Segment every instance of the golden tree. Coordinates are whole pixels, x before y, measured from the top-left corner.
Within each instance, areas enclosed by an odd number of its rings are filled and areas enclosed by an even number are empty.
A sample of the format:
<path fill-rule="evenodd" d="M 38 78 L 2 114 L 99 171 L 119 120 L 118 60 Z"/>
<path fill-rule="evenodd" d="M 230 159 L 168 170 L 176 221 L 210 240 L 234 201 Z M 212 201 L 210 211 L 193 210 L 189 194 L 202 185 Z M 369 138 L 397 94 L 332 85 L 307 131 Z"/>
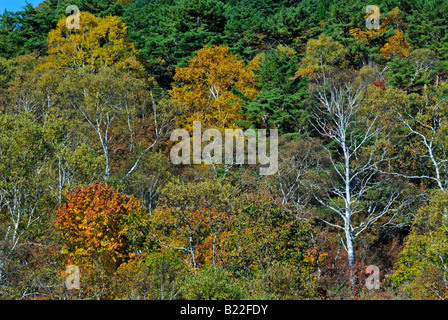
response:
<path fill-rule="evenodd" d="M 402 57 L 406 57 L 410 52 L 410 46 L 404 37 L 403 33 L 399 30 L 394 30 L 395 34 L 387 39 L 386 43 L 378 50 L 384 58 L 389 59 L 398 56 Z"/>
<path fill-rule="evenodd" d="M 126 39 L 127 26 L 119 17 L 113 16 L 109 16 L 102 18 L 98 18 L 88 12 L 80 12 L 80 29 L 66 29 L 65 18 L 62 18 L 58 21 L 56 29 L 52 30 L 48 36 L 48 55 L 37 68 L 38 71 L 48 69 L 67 70 L 71 69 L 84 68 L 95 71 L 101 67 L 115 65 L 120 69 L 140 73 L 144 70 L 136 58 L 137 52 L 133 44 Z"/>
<path fill-rule="evenodd" d="M 251 98 L 256 94 L 256 90 L 254 86 L 254 74 L 252 70 L 257 64 L 257 60 L 254 60 L 246 66 L 236 55 L 230 53 L 229 48 L 224 46 L 210 46 L 197 51 L 196 56 L 189 60 L 187 67 L 177 68 L 174 80 L 179 82 L 179 85 L 174 85 L 170 93 L 172 99 L 186 107 L 186 115 L 179 121 L 188 128 L 191 128 L 193 121 L 202 121 L 202 126 L 211 126 L 223 128 L 227 128 L 236 127 L 234 120 L 240 120 L 244 118 L 240 111 L 240 107 L 243 99 L 231 90 L 234 89 Z"/>

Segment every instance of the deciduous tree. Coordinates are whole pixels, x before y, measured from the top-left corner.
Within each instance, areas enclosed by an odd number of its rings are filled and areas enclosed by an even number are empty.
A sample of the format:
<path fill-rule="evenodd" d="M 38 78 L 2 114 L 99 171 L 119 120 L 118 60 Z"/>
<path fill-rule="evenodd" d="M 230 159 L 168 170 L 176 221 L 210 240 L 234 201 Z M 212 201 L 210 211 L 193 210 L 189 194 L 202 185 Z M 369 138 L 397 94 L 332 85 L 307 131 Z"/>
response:
<path fill-rule="evenodd" d="M 48 56 L 46 56 L 36 70 L 42 70 L 49 69 L 66 72 L 67 70 L 81 68 L 91 71 L 96 71 L 100 68 L 115 65 L 117 68 L 139 74 L 143 71 L 141 64 L 136 59 L 137 51 L 132 43 L 127 40 L 126 36 L 127 28 L 125 23 L 118 17 L 114 16 L 110 16 L 103 18 L 98 18 L 88 12 L 79 12 L 80 18 L 80 29 L 66 29 L 66 18 L 62 18 L 58 21 L 56 29 L 52 30 L 48 35 Z"/>
<path fill-rule="evenodd" d="M 56 218 L 53 223 L 62 235 L 65 242 L 63 249 L 67 255 L 69 263 L 80 265 L 93 265 L 97 264 L 104 267 L 109 272 L 113 271 L 131 254 L 133 227 L 146 218 L 146 213 L 139 200 L 132 196 L 129 197 L 114 190 L 104 183 L 96 183 L 86 187 L 79 187 L 72 193 L 66 195 L 66 201 L 60 204 L 56 211 Z"/>
<path fill-rule="evenodd" d="M 219 46 L 209 46 L 195 52 L 196 56 L 189 60 L 187 67 L 177 68 L 174 80 L 180 82 L 179 85 L 174 85 L 170 93 L 173 100 L 185 106 L 186 111 L 179 124 L 183 125 L 187 128 L 191 128 L 193 121 L 202 121 L 202 126 L 207 127 L 231 128 L 236 126 L 234 121 L 243 119 L 240 109 L 242 103 L 242 99 L 231 91 L 235 89 L 252 98 L 256 92 L 254 85 L 253 71 L 256 61 L 246 66 L 237 56 L 231 53 L 227 47 Z"/>
<path fill-rule="evenodd" d="M 351 76 L 346 77 L 334 73 L 331 77 L 327 76 L 323 78 L 321 85 L 317 90 L 317 97 L 321 106 L 315 114 L 316 120 L 315 127 L 324 139 L 328 139 L 333 150 L 328 149 L 331 163 L 331 169 L 327 174 L 332 176 L 332 181 L 323 181 L 323 186 L 316 182 L 311 185 L 311 190 L 314 194 L 315 199 L 325 208 L 334 214 L 335 222 L 326 218 L 319 218 L 330 226 L 343 230 L 344 238 L 343 243 L 347 253 L 349 266 L 351 270 L 350 281 L 353 286 L 354 280 L 353 270 L 355 263 L 354 241 L 358 235 L 370 227 L 379 219 L 394 209 L 395 202 L 401 193 L 396 189 L 384 196 L 385 202 L 369 201 L 369 194 L 382 186 L 383 179 L 379 178 L 379 171 L 377 166 L 385 160 L 385 153 L 381 145 L 380 141 L 384 133 L 378 123 L 378 113 L 370 107 L 363 111 L 361 102 L 366 86 L 366 79 L 358 78 Z"/>

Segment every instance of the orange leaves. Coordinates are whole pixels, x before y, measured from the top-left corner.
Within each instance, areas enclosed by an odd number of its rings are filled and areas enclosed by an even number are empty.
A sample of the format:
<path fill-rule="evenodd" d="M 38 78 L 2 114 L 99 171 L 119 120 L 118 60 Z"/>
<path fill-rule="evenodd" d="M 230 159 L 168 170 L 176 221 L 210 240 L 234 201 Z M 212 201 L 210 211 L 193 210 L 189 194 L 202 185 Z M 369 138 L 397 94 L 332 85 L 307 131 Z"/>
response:
<path fill-rule="evenodd" d="M 112 263 L 113 265 L 122 257 L 129 252 L 128 245 L 126 241 L 125 234 L 128 228 L 127 223 L 131 215 L 136 214 L 136 211 L 143 215 L 143 209 L 136 198 L 127 196 L 119 193 L 103 183 L 96 183 L 86 188 L 84 187 L 78 187 L 74 192 L 67 195 L 67 202 L 60 205 L 56 212 L 56 217 L 54 224 L 59 231 L 63 234 L 66 241 L 65 250 L 69 255 L 69 259 L 75 262 L 94 257 L 101 259 L 107 264 Z"/>

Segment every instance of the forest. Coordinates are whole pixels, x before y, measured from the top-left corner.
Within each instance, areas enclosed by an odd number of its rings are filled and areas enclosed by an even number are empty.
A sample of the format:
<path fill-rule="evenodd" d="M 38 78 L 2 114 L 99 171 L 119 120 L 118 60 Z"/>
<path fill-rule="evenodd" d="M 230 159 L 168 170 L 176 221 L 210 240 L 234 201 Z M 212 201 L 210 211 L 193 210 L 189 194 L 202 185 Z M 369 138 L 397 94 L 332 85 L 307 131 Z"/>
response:
<path fill-rule="evenodd" d="M 18 12 L 0 11 L 0 300 L 386 300 L 448 300 L 448 47 L 447 0 L 206 0 L 44 0 L 37 6 L 28 3 Z M 244 148 L 244 162 L 223 151 L 229 142 L 250 141 L 247 135 L 205 148 L 213 135 L 213 144 L 228 130 L 258 134 L 259 147 L 261 133 L 267 134 L 265 149 L 276 169 L 266 174 L 266 157 L 250 158 L 250 144 Z M 180 136 L 189 144 L 197 132 L 194 123 L 200 123 L 204 135 L 197 140 L 203 151 L 179 147 Z M 367 6 L 376 6 L 378 14 L 374 19 Z M 178 150 L 182 153 L 182 161 L 172 161 Z"/>

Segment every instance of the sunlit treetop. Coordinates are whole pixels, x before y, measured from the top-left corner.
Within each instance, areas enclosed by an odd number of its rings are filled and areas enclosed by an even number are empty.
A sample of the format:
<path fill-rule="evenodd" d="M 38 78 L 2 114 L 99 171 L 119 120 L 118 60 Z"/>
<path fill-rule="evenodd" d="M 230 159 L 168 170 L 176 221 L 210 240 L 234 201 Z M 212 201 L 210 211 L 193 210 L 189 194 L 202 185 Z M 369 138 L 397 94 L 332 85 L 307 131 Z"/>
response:
<path fill-rule="evenodd" d="M 143 68 L 137 60 L 137 51 L 132 43 L 126 39 L 127 28 L 126 24 L 117 16 L 109 16 L 102 18 L 96 17 L 88 12 L 80 12 L 79 29 L 74 28 L 69 30 L 66 26 L 66 17 L 62 18 L 58 21 L 56 29 L 53 29 L 48 36 L 48 56 L 43 59 L 42 63 L 38 66 L 37 70 L 53 69 L 62 70 L 66 70 L 84 68 L 96 72 L 100 67 L 114 65 L 118 68 L 138 74 L 142 74 Z"/>

